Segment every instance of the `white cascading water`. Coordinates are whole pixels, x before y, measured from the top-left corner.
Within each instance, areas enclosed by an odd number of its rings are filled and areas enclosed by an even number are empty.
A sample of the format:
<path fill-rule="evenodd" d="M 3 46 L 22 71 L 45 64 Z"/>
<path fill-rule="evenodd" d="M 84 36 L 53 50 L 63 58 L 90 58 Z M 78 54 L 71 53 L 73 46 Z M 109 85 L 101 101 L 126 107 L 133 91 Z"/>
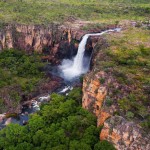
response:
<path fill-rule="evenodd" d="M 75 71 L 79 74 L 83 72 L 84 72 L 83 65 L 83 60 L 85 49 L 85 45 L 86 47 L 87 40 L 90 35 L 88 34 L 84 35 L 84 36 L 82 40 L 79 45 L 78 50 L 78 52 L 74 59 L 74 60 L 73 64 L 72 69 L 77 70 Z"/>
<path fill-rule="evenodd" d="M 83 67 L 83 60 L 84 56 L 85 48 L 87 41 L 87 40 L 89 37 L 90 36 L 99 36 L 109 32 L 113 32 L 115 31 L 119 32 L 121 29 L 119 28 L 115 28 L 117 29 L 112 29 L 101 32 L 102 33 L 87 34 L 83 36 L 82 40 L 79 45 L 77 54 L 73 60 L 69 60 L 67 59 L 63 60 L 62 64 L 58 67 L 61 69 L 62 73 L 62 77 L 67 80 L 71 80 L 76 77 L 81 75 L 82 74 L 86 73 L 89 69 L 89 64 L 91 63 L 88 63 L 86 67 Z"/>

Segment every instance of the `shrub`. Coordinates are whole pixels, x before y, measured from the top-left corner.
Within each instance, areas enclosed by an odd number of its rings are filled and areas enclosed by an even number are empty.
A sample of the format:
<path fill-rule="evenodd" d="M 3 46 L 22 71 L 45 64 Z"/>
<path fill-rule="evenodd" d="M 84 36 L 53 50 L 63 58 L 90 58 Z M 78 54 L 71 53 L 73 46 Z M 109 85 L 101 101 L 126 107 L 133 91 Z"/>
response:
<path fill-rule="evenodd" d="M 134 117 L 134 113 L 133 113 L 129 111 L 126 113 L 126 117 L 130 119 L 132 119 Z"/>
<path fill-rule="evenodd" d="M 101 78 L 99 79 L 100 83 L 100 84 L 104 84 L 105 82 L 105 78 Z"/>
<path fill-rule="evenodd" d="M 94 150 L 116 150 L 112 144 L 107 141 L 103 140 L 105 141 L 102 141 L 98 143 L 94 146 Z"/>
<path fill-rule="evenodd" d="M 106 102 L 105 100 L 107 106 L 111 106 L 113 104 L 113 100 L 109 98 L 106 98 Z"/>

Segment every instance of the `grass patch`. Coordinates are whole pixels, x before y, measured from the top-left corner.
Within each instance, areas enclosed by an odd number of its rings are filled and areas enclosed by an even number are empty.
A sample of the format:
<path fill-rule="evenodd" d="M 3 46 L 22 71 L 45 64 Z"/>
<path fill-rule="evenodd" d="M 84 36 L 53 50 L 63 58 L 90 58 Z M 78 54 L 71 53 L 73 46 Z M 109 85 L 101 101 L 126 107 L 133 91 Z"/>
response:
<path fill-rule="evenodd" d="M 113 79 L 113 82 L 109 88 L 110 94 L 110 99 L 113 99 L 115 96 L 114 104 L 119 105 L 119 111 L 118 109 L 119 114 L 123 114 L 128 119 L 138 119 L 143 121 L 142 127 L 143 126 L 149 127 L 148 123 L 148 106 L 150 105 L 149 100 L 150 93 L 149 89 L 150 85 L 150 77 L 149 79 L 150 73 L 150 43 L 149 45 L 150 37 L 149 38 L 150 31 L 139 28 L 129 28 L 124 31 L 118 34 L 114 33 L 106 35 L 106 37 L 110 46 L 104 50 L 102 56 L 102 50 L 96 57 L 96 66 L 97 70 L 103 70 L 112 75 Z"/>
<path fill-rule="evenodd" d="M 149 18 L 150 8 L 150 4 L 149 0 L 145 1 L 146 0 L 134 0 L 130 1 L 122 0 L 82 0 L 84 1 L 76 0 L 77 1 L 71 0 L 43 0 L 9 0 L 10 1 L 2 0 L 4 1 L 0 1 L 0 18 L 1 22 L 8 23 L 34 24 L 43 24 L 47 25 L 51 22 L 63 22 L 70 16 L 74 16 L 74 17 L 86 20 L 106 23 L 107 22 L 111 22 L 116 23 L 121 20 L 123 19 L 142 20 L 148 20 Z"/>

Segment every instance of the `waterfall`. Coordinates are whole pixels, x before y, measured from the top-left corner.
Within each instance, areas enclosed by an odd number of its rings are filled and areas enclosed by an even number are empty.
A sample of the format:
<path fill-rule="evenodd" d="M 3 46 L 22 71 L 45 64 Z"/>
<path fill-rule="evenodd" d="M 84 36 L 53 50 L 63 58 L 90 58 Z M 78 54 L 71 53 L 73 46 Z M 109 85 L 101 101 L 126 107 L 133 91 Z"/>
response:
<path fill-rule="evenodd" d="M 79 73 L 83 72 L 83 60 L 85 49 L 85 45 L 86 47 L 87 40 L 89 36 L 87 33 L 86 36 L 85 34 L 82 40 L 79 45 L 77 55 L 75 56 L 72 68 L 73 69 L 79 72 Z"/>
<path fill-rule="evenodd" d="M 59 67 L 62 72 L 62 77 L 67 80 L 71 80 L 76 77 L 80 76 L 82 74 L 86 73 L 89 69 L 89 67 L 90 63 L 87 63 L 86 67 L 83 67 L 83 60 L 84 56 L 85 48 L 87 41 L 87 39 L 91 36 L 99 36 L 109 32 L 113 32 L 115 31 L 119 32 L 121 29 L 119 28 L 115 28 L 117 29 L 112 29 L 104 31 L 100 33 L 87 34 L 83 36 L 83 37 L 79 45 L 77 54 L 73 60 L 66 60 L 68 59 L 63 60 L 62 64 Z M 90 57 L 89 60 L 90 62 Z"/>

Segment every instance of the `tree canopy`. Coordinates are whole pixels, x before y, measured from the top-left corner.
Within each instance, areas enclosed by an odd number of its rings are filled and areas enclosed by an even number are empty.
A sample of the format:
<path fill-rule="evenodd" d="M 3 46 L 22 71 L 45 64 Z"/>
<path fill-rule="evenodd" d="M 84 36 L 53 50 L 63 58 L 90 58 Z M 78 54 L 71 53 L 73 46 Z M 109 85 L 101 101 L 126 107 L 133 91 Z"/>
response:
<path fill-rule="evenodd" d="M 11 124 L 7 126 L 7 127 L 0 131 L 0 150 L 6 149 L 9 150 L 29 150 L 34 148 L 36 150 L 85 150 L 83 149 L 90 150 L 104 150 L 102 149 L 109 150 L 115 150 L 111 144 L 107 142 L 99 142 L 99 135 L 100 129 L 96 127 L 96 117 L 92 114 L 86 110 L 81 107 L 77 98 L 79 98 L 80 89 L 79 88 L 72 91 L 67 98 L 61 95 L 55 94 L 51 94 L 51 101 L 48 103 L 41 106 L 41 110 L 35 114 L 31 114 L 28 124 L 25 126 L 21 126 L 17 124 Z"/>

